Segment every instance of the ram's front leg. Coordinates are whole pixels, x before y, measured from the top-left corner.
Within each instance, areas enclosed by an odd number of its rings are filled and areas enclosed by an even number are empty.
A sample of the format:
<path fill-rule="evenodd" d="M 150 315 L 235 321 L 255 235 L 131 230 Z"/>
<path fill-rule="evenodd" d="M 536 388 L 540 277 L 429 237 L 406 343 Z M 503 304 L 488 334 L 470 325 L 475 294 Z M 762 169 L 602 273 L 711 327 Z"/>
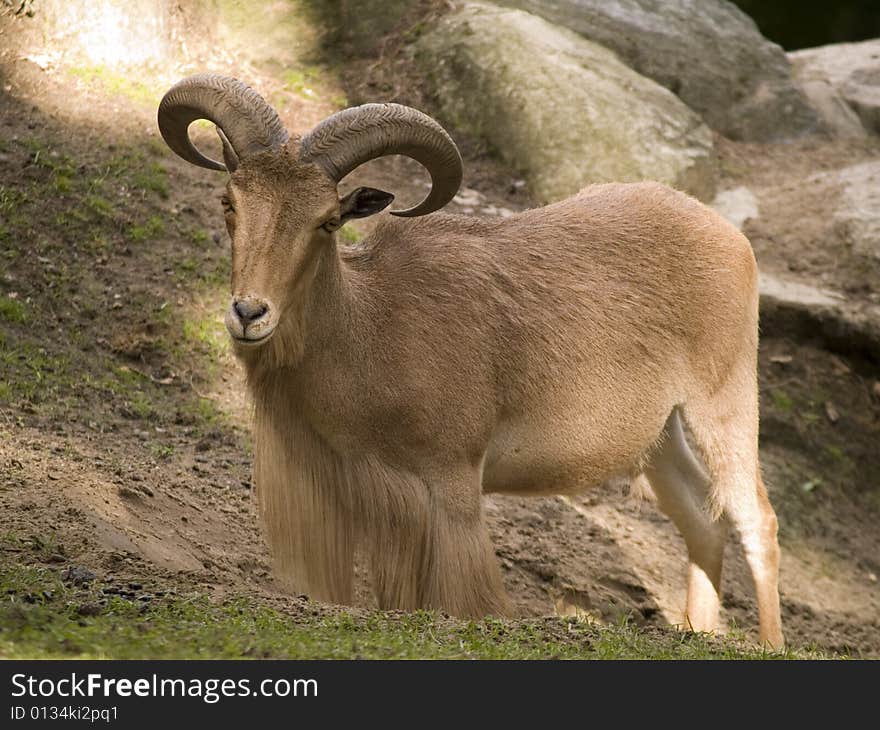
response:
<path fill-rule="evenodd" d="M 359 485 L 357 514 L 360 534 L 369 557 L 374 590 L 380 610 L 415 610 L 423 607 L 420 596 L 419 585 L 426 545 L 429 506 L 427 489 L 422 479 L 412 473 L 375 463 L 364 463 L 359 466 L 356 479 Z"/>
<path fill-rule="evenodd" d="M 425 608 L 441 610 L 455 616 L 474 617 L 509 614 L 509 603 L 503 587 L 495 553 L 482 520 L 479 483 L 475 475 L 451 476 L 449 471 L 425 470 L 418 475 L 397 470 L 374 470 L 369 479 L 360 479 L 360 483 L 373 482 L 368 497 L 357 510 L 368 543 L 377 598 L 380 608 L 410 610 Z"/>
<path fill-rule="evenodd" d="M 508 615 L 512 610 L 503 585 L 497 558 L 483 519 L 479 474 L 442 472 L 432 476 L 429 483 L 429 509 L 426 547 L 421 582 L 422 603 L 427 607 L 439 609 L 460 617 L 480 617 L 488 615 Z"/>

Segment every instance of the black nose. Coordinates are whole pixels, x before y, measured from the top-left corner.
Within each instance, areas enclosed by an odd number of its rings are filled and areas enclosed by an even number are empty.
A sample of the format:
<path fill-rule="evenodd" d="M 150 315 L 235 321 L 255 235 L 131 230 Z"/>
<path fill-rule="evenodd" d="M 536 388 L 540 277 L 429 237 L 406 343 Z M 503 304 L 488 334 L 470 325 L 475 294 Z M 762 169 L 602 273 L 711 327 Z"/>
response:
<path fill-rule="evenodd" d="M 233 307 L 236 314 L 244 326 L 258 320 L 266 314 L 268 310 L 267 305 L 263 302 L 258 300 L 244 299 L 235 301 Z"/>

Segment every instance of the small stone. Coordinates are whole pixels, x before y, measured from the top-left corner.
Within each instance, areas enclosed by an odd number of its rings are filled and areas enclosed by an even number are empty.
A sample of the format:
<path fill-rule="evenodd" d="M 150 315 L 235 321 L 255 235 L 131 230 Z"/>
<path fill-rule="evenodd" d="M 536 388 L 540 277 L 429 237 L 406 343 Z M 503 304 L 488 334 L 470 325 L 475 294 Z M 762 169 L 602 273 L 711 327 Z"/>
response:
<path fill-rule="evenodd" d="M 839 413 L 831 401 L 826 401 L 824 405 L 826 415 L 828 419 L 832 424 L 836 424 L 840 419 L 840 415 Z"/>
<path fill-rule="evenodd" d="M 835 355 L 831 355 L 831 361 L 833 372 L 837 375 L 843 375 L 851 373 L 851 368 L 841 359 Z"/>
<path fill-rule="evenodd" d="M 75 585 L 85 585 L 96 579 L 96 574 L 89 569 L 83 566 L 78 566 L 74 565 L 66 569 L 62 574 L 62 579 L 66 582 L 71 582 Z"/>

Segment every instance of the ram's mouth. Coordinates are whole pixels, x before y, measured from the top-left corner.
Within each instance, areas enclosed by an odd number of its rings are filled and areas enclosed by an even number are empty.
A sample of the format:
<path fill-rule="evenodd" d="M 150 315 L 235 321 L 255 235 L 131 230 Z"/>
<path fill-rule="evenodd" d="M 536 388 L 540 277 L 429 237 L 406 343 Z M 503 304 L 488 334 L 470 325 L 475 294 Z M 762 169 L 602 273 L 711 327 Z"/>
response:
<path fill-rule="evenodd" d="M 260 345 L 266 342 L 274 334 L 275 328 L 273 328 L 267 332 L 262 333 L 258 336 L 252 337 L 244 336 L 246 337 L 240 337 L 235 335 L 231 335 L 232 339 L 236 344 L 248 347 Z"/>

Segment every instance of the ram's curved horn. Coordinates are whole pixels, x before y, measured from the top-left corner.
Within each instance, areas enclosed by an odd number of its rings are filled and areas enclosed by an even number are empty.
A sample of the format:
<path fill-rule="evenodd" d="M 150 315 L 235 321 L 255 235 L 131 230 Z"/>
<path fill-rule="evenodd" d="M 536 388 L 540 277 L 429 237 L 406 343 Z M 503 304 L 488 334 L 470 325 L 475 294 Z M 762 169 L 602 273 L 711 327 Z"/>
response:
<path fill-rule="evenodd" d="M 227 169 L 224 164 L 206 157 L 193 145 L 187 129 L 194 120 L 203 118 L 212 121 L 220 128 L 238 157 L 243 158 L 258 152 L 276 149 L 288 140 L 288 135 L 274 109 L 254 90 L 234 78 L 215 74 L 198 74 L 178 82 L 164 96 L 159 106 L 158 123 L 162 137 L 173 151 L 187 161 L 199 166 L 217 170 Z"/>
<path fill-rule="evenodd" d="M 393 103 L 377 104 L 373 103 L 342 110 L 324 120 L 302 139 L 301 158 L 317 163 L 335 181 L 339 181 L 358 166 L 372 159 L 391 154 L 402 154 L 415 159 L 427 169 L 432 179 L 432 189 L 424 201 L 409 209 L 390 212 L 399 216 L 419 216 L 438 210 L 451 200 L 459 189 L 462 179 L 462 161 L 457 146 L 444 129 L 434 120 L 416 109 Z"/>

